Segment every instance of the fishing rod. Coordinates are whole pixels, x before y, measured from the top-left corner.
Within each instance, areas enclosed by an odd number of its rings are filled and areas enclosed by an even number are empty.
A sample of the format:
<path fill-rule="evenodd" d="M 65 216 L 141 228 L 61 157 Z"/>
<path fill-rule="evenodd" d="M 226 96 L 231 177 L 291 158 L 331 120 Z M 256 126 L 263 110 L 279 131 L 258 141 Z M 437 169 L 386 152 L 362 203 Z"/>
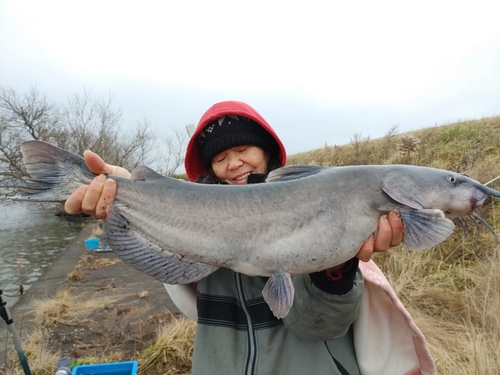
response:
<path fill-rule="evenodd" d="M 2 298 L 3 290 L 0 289 L 0 316 L 6 323 L 8 328 L 12 335 L 14 344 L 25 375 L 31 375 L 31 373 L 27 360 L 26 356 L 22 348 L 21 342 L 14 325 L 13 320 L 8 309 L 7 304 Z"/>

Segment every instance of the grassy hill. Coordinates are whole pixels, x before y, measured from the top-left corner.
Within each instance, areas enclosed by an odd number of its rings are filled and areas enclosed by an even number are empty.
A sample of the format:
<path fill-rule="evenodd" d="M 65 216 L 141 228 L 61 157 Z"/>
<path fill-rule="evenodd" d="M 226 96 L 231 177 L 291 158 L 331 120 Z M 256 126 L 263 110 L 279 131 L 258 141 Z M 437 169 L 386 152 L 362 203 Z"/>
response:
<path fill-rule="evenodd" d="M 495 242 L 493 234 L 482 225 L 468 219 L 461 224 L 457 221 L 457 228 L 452 236 L 443 243 L 433 248 L 417 253 L 406 251 L 401 245 L 382 254 L 377 254 L 372 258 L 382 269 L 405 305 L 426 337 L 440 374 L 464 374 L 498 375 L 500 371 L 500 280 L 500 248 Z M 394 126 L 383 138 L 371 140 L 355 134 L 350 144 L 338 146 L 326 145 L 320 149 L 293 155 L 288 158 L 288 164 L 345 165 L 374 164 L 410 164 L 435 167 L 465 173 L 484 184 L 500 175 L 500 116 L 422 129 L 400 135 Z M 180 319 L 171 324 L 165 324 L 154 343 L 148 342 L 147 347 L 131 359 L 139 360 L 141 373 L 156 374 L 182 374 L 186 372 L 180 368 L 189 368 L 195 323 L 186 319 Z M 50 363 L 54 364 L 62 353 L 51 353 L 53 359 L 49 360 L 42 355 L 48 346 L 34 334 L 30 360 L 40 374 L 54 373 L 47 370 Z M 500 232 L 500 203 L 489 198 L 477 213 L 486 220 L 496 232 Z M 100 363 L 112 360 L 121 349 L 111 347 L 110 351 L 88 359 L 90 363 Z M 82 300 L 74 306 L 65 301 L 63 311 L 85 311 Z M 13 370 L 4 373 L 11 375 L 21 375 L 22 371 L 17 364 Z M 45 304 L 57 307 L 60 300 L 44 301 Z M 500 191 L 500 179 L 489 185 Z"/>
<path fill-rule="evenodd" d="M 453 235 L 440 245 L 420 253 L 411 253 L 399 248 L 374 256 L 374 260 L 382 269 L 427 338 L 438 367 L 438 374 L 470 374 L 495 375 L 500 373 L 500 286 L 500 247 L 496 245 L 493 235 L 479 223 L 477 227 L 471 218 L 467 222 L 466 231 L 460 229 L 459 222 Z M 484 184 L 500 175 L 500 116 L 427 128 L 403 134 L 397 134 L 397 128 L 390 129 L 384 137 L 372 140 L 355 136 L 351 144 L 339 146 L 326 145 L 320 149 L 289 156 L 289 164 L 345 165 L 368 164 L 412 164 L 446 169 L 467 174 Z M 489 198 L 478 212 L 493 228 L 496 232 L 500 232 L 500 203 Z M 500 179 L 488 185 L 500 191 Z"/>

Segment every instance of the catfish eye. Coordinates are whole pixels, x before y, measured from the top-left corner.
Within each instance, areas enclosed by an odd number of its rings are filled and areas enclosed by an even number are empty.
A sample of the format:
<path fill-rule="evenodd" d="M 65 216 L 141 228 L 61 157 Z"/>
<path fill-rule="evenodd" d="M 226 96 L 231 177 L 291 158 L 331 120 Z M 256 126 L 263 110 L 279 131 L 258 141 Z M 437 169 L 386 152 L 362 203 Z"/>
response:
<path fill-rule="evenodd" d="M 447 178 L 448 181 L 453 184 L 457 183 L 458 179 L 454 176 L 452 175 L 448 175 Z"/>

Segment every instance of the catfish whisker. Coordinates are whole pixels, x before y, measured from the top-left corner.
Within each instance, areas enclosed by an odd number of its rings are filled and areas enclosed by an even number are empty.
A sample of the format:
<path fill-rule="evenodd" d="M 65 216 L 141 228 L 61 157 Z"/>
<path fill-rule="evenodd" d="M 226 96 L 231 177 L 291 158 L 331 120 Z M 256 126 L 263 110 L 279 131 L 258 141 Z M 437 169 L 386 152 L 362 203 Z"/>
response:
<path fill-rule="evenodd" d="M 462 217 L 458 217 L 456 218 L 462 229 L 464 233 L 464 236 L 467 236 L 469 232 L 468 225 L 464 218 Z"/>
<path fill-rule="evenodd" d="M 499 240 L 497 235 L 493 229 L 485 220 L 475 213 L 472 213 L 470 216 L 479 221 L 488 228 L 493 235 L 495 240 L 496 245 L 500 244 L 499 243 Z M 477 226 L 477 223 L 474 219 L 474 221 L 476 224 Z"/>

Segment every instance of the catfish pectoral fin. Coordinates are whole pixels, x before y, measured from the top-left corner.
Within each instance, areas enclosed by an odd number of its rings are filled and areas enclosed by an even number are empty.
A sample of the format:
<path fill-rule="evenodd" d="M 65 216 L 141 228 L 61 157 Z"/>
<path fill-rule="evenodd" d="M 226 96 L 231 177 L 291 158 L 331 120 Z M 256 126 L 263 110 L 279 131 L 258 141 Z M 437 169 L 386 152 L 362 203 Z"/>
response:
<path fill-rule="evenodd" d="M 284 318 L 288 313 L 293 303 L 294 295 L 294 286 L 290 274 L 283 272 L 278 272 L 271 275 L 262 292 L 264 299 L 269 306 L 274 315 L 278 318 Z"/>
<path fill-rule="evenodd" d="M 431 247 L 443 242 L 446 238 L 452 234 L 455 226 L 451 220 L 445 217 L 441 210 L 435 209 L 403 210 L 400 210 L 401 216 L 404 226 L 404 244 L 406 249 L 413 251 L 420 251 Z"/>
<path fill-rule="evenodd" d="M 161 282 L 169 284 L 186 284 L 198 281 L 216 271 L 219 267 L 190 260 L 161 248 L 131 228 L 127 221 L 123 218 L 116 207 L 112 203 L 109 207 L 106 220 L 108 243 L 117 256 L 125 262 L 129 266 L 152 277 Z"/>

